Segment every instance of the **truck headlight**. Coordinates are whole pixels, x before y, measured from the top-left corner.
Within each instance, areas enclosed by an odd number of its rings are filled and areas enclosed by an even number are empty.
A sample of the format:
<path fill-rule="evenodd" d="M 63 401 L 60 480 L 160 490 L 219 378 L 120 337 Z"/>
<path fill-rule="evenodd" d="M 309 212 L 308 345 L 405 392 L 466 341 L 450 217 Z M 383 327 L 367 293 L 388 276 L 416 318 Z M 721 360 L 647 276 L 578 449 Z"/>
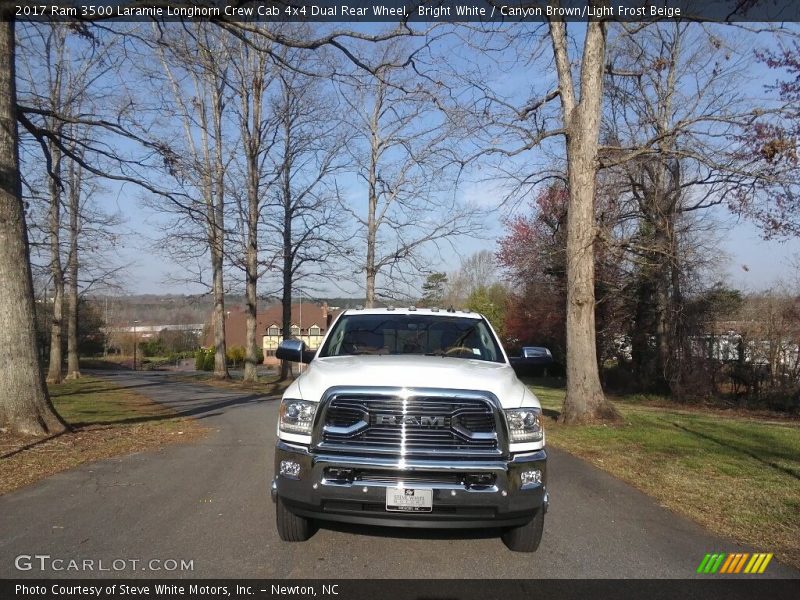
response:
<path fill-rule="evenodd" d="M 510 439 L 511 443 L 520 443 L 541 441 L 543 437 L 543 431 L 541 417 L 541 410 L 537 408 L 526 408 L 522 409 L 513 409 L 505 410 L 505 413 L 509 431 Z"/>
<path fill-rule="evenodd" d="M 311 434 L 312 426 L 317 407 L 317 403 L 294 399 L 283 399 L 280 404 L 279 429 L 288 433 L 295 433 L 309 435 Z"/>

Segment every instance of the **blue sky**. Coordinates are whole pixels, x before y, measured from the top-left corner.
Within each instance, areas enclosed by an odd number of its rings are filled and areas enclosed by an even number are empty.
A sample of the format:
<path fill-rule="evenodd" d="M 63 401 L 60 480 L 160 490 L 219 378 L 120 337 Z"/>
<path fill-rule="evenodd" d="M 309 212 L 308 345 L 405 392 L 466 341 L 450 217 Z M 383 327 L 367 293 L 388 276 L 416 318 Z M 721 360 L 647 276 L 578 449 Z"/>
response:
<path fill-rule="evenodd" d="M 124 247 L 119 252 L 120 262 L 131 263 L 124 281 L 128 293 L 201 293 L 202 287 L 176 282 L 170 275 L 180 275 L 179 266 L 170 264 L 149 242 L 156 238 L 160 228 L 160 217 L 143 208 L 139 191 L 129 185 L 120 190 L 117 186 L 106 186 L 111 189 L 99 201 L 110 210 L 118 209 L 126 219 L 126 226 L 130 234 Z M 800 240 L 776 241 L 764 241 L 756 226 L 749 221 L 737 219 L 722 209 L 715 209 L 714 217 L 724 225 L 719 251 L 730 258 L 718 274 L 733 286 L 746 290 L 756 290 L 766 288 L 781 280 L 795 280 L 790 263 L 793 256 L 800 253 Z M 482 239 L 464 237 L 454 242 L 455 248 L 445 247 L 441 256 L 431 253 L 432 268 L 448 271 L 457 269 L 461 258 L 483 249 L 495 250 L 495 239 L 503 235 L 502 219 L 506 212 L 492 209 L 498 198 L 500 185 L 465 181 L 458 192 L 461 197 L 472 200 L 481 200 L 486 206 L 485 234 Z M 530 88 L 531 68 L 526 68 L 497 79 L 496 84 L 509 93 Z M 758 64 L 754 64 L 748 94 L 755 98 L 767 98 L 762 86 L 775 78 L 775 73 Z M 340 286 L 359 296 L 362 284 L 360 275 L 357 281 Z M 350 196 L 357 197 L 364 193 L 357 186 L 348 183 Z M 335 295 L 343 294 L 341 290 L 331 286 L 322 286 L 320 290 Z M 764 37 L 748 40 L 754 46 L 761 46 L 771 41 Z M 536 76 L 542 80 L 552 78 L 552 73 L 540 73 Z"/>
<path fill-rule="evenodd" d="M 721 252 L 728 256 L 722 274 L 730 284 L 742 290 L 755 291 L 772 286 L 781 281 L 792 281 L 797 277 L 790 262 L 795 255 L 800 256 L 800 240 L 764 240 L 758 228 L 749 221 L 737 219 L 720 210 L 720 217 L 727 220 L 727 230 L 722 236 Z M 126 291 L 130 293 L 201 293 L 204 288 L 171 281 L 171 275 L 179 274 L 178 268 L 165 261 L 142 237 L 153 235 L 154 215 L 141 207 L 138 201 L 130 199 L 121 208 L 127 219 L 127 226 L 131 231 L 129 241 L 119 252 L 120 261 L 131 263 L 124 281 Z M 439 269 L 447 271 L 457 269 L 461 258 L 483 249 L 495 250 L 494 239 L 463 238 L 457 241 L 455 251 L 447 250 L 441 258 Z M 486 237 L 495 239 L 505 233 L 501 223 L 502 213 L 487 213 L 486 228 Z M 332 296 L 341 294 L 336 288 L 328 288 Z M 352 286 L 354 295 L 358 294 L 359 281 Z"/>

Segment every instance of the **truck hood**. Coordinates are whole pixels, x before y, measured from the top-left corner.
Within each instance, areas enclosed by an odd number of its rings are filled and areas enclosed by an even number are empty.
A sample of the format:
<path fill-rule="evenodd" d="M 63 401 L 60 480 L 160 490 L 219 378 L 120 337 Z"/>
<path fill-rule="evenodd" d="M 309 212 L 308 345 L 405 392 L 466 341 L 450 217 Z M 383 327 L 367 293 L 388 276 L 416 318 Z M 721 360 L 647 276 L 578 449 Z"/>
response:
<path fill-rule="evenodd" d="M 284 396 L 314 401 L 319 401 L 326 390 L 336 386 L 373 386 L 419 388 L 442 388 L 491 392 L 498 398 L 504 408 L 516 408 L 522 406 L 539 406 L 538 400 L 517 378 L 513 368 L 507 364 L 468 359 L 436 356 L 401 355 L 361 355 L 317 358 L 312 361 L 306 370 L 286 391 Z"/>

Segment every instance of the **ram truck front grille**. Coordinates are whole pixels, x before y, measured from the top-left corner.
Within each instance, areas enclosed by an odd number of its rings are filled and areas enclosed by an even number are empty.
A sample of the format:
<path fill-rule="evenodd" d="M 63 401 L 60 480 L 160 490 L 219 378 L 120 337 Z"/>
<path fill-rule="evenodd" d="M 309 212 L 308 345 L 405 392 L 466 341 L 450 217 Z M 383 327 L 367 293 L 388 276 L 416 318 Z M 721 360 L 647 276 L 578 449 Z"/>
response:
<path fill-rule="evenodd" d="M 453 397 L 423 394 L 410 396 L 348 393 L 333 395 L 324 405 L 318 438 L 318 447 L 330 450 L 343 450 L 358 452 L 392 453 L 400 456 L 448 452 L 459 453 L 497 454 L 499 450 L 497 411 L 489 400 L 477 397 Z"/>

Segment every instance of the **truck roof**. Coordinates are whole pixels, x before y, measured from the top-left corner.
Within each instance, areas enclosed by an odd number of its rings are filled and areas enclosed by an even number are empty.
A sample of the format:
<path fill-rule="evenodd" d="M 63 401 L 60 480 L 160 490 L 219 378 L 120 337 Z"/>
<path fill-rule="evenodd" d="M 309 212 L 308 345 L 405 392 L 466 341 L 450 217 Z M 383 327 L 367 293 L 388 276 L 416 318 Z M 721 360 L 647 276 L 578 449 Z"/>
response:
<path fill-rule="evenodd" d="M 412 306 L 410 307 L 365 308 L 348 309 L 343 313 L 350 314 L 416 314 L 446 316 L 456 316 L 465 318 L 480 319 L 484 317 L 479 313 L 470 311 L 439 308 L 417 308 Z"/>

